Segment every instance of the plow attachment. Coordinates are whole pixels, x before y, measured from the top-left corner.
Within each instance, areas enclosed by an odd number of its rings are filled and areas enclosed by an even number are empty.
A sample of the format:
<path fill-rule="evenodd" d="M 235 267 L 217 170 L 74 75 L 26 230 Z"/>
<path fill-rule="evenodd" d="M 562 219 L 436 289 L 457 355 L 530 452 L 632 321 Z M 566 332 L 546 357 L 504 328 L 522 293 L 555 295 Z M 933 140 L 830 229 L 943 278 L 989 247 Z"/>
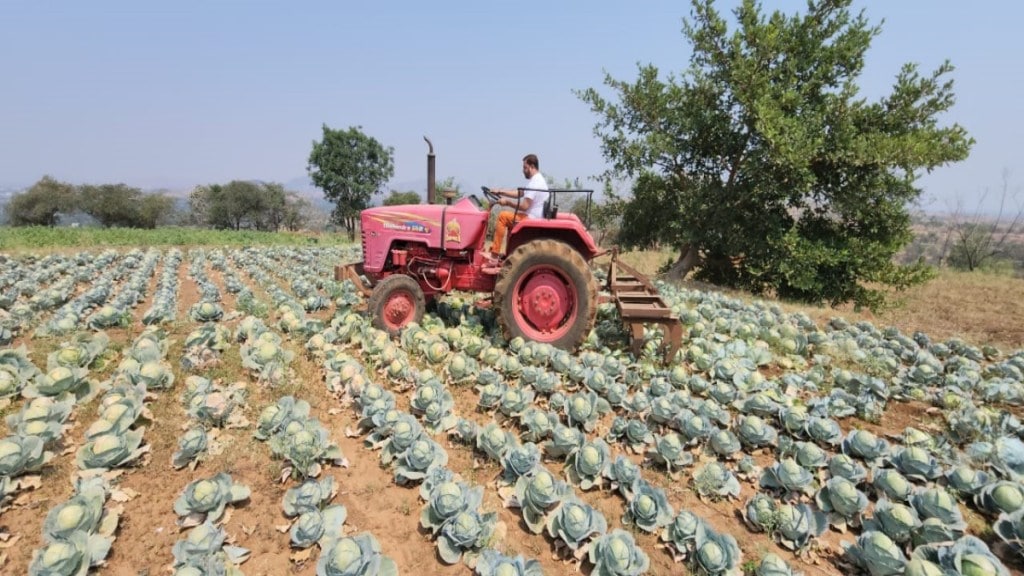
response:
<path fill-rule="evenodd" d="M 682 341 L 682 326 L 679 319 L 665 302 L 652 284 L 649 279 L 631 267 L 617 259 L 617 252 L 613 251 L 606 288 L 632 338 L 631 344 L 634 355 L 639 356 L 643 345 L 644 324 L 655 324 L 660 326 L 664 334 L 661 347 L 664 363 L 670 363 L 680 348 Z"/>
<path fill-rule="evenodd" d="M 372 292 L 372 285 L 368 284 L 364 276 L 363 262 L 357 262 L 344 265 L 335 266 L 334 271 L 334 277 L 335 281 L 341 282 L 345 280 L 350 280 L 366 299 Z"/>

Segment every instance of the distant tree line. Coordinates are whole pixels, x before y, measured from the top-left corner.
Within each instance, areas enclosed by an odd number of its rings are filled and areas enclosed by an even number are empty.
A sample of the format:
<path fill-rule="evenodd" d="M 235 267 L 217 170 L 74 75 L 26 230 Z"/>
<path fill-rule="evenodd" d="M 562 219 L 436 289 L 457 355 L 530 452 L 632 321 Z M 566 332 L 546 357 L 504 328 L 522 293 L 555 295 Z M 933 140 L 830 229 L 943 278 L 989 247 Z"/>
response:
<path fill-rule="evenodd" d="M 12 195 L 5 208 L 7 223 L 14 226 L 56 226 L 64 218 L 69 218 L 79 214 L 89 215 L 102 227 L 120 227 L 153 228 L 170 222 L 174 215 L 174 198 L 162 193 L 145 194 L 141 189 L 122 184 L 76 185 L 59 181 L 49 176 L 45 176 L 25 191 Z"/>
<path fill-rule="evenodd" d="M 4 223 L 14 226 L 52 226 L 83 221 L 104 227 L 153 228 L 166 225 L 190 225 L 220 229 L 252 229 L 264 231 L 296 230 L 324 224 L 325 220 L 307 199 L 286 190 L 282 184 L 235 180 L 227 183 L 196 186 L 189 196 L 187 204 L 179 203 L 175 197 L 163 192 L 148 193 L 126 184 L 72 184 L 45 176 L 29 188 L 10 197 L 3 210 Z"/>

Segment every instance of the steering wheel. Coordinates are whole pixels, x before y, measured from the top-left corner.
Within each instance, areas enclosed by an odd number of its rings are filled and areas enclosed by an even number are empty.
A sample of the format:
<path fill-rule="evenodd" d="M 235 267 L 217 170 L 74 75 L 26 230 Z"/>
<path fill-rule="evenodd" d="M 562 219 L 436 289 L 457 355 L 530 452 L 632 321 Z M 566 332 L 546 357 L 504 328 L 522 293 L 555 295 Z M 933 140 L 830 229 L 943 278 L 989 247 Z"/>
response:
<path fill-rule="evenodd" d="M 499 201 L 500 197 L 496 192 L 492 192 L 490 188 L 485 186 L 481 186 L 481 189 L 485 197 L 488 201 L 493 203 Z"/>

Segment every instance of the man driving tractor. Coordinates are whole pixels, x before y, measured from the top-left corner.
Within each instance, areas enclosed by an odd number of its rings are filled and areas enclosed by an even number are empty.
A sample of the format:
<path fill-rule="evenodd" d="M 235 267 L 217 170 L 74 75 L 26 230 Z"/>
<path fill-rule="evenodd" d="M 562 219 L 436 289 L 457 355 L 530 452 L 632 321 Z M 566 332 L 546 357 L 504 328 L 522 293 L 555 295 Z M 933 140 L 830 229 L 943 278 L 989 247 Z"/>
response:
<path fill-rule="evenodd" d="M 498 213 L 494 237 L 490 250 L 485 256 L 492 260 L 496 260 L 502 252 L 502 247 L 509 229 L 517 222 L 526 218 L 543 218 L 544 205 L 548 199 L 548 186 L 544 177 L 539 170 L 539 160 L 535 154 L 528 154 L 523 159 L 522 169 L 524 177 L 528 179 L 527 187 L 520 189 L 490 189 L 500 197 L 497 202 L 499 206 L 513 208 L 513 211 L 502 211 Z"/>

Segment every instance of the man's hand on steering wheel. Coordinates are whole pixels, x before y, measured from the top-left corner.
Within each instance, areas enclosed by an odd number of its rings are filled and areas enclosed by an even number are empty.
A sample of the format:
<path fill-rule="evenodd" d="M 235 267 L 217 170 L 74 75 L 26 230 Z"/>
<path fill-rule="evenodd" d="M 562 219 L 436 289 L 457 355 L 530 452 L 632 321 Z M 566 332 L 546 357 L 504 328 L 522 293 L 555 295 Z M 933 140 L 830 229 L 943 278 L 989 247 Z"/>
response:
<path fill-rule="evenodd" d="M 500 195 L 489 188 L 485 186 L 481 186 L 481 189 L 485 197 L 489 202 L 496 203 L 500 203 Z"/>

